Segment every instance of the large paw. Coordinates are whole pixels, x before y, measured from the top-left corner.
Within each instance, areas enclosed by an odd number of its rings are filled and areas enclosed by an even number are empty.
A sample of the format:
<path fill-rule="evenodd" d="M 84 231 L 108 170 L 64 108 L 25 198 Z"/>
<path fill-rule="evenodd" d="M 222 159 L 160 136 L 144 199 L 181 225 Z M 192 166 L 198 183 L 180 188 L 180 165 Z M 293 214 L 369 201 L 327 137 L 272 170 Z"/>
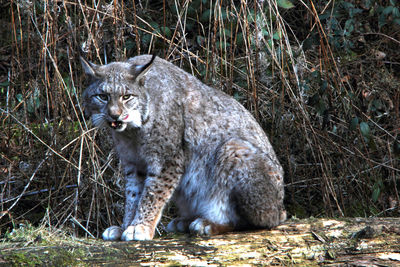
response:
<path fill-rule="evenodd" d="M 143 225 L 138 225 L 132 226 L 128 226 L 124 232 L 122 234 L 121 240 L 125 241 L 140 240 L 140 241 L 145 240 L 150 240 L 153 238 L 154 232 L 150 227 Z"/>
<path fill-rule="evenodd" d="M 194 234 L 198 235 L 207 236 L 213 235 L 220 234 L 232 231 L 235 230 L 233 226 L 229 224 L 218 224 L 207 220 L 202 218 L 198 218 L 189 224 L 189 231 Z"/>
<path fill-rule="evenodd" d="M 108 227 L 102 234 L 103 240 L 109 241 L 113 241 L 120 240 L 120 239 L 122 235 L 122 228 L 118 226 L 110 226 L 112 227 Z"/>
<path fill-rule="evenodd" d="M 177 218 L 170 221 L 170 222 L 167 226 L 166 230 L 169 232 L 188 232 L 189 228 L 190 221 L 186 219 L 181 219 Z"/>
<path fill-rule="evenodd" d="M 204 235 L 209 236 L 213 234 L 212 227 L 212 226 L 207 220 L 200 218 L 198 218 L 192 222 L 189 226 L 189 229 L 191 233 L 198 235 Z"/>

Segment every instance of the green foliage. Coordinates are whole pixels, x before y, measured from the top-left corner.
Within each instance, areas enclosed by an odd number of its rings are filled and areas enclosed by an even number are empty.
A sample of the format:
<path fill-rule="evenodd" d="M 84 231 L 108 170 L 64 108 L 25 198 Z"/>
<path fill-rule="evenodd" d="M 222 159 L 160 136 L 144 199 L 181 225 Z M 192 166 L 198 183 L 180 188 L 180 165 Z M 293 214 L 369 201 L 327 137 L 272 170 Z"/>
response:
<path fill-rule="evenodd" d="M 376 15 L 378 15 L 378 23 L 380 29 L 384 26 L 393 26 L 393 24 L 395 24 L 400 25 L 400 17 L 399 4 L 397 0 L 390 0 L 388 4 L 389 5 L 383 6 L 379 5 L 376 9 Z M 372 15 L 374 15 L 374 13 L 372 10 Z"/>
<path fill-rule="evenodd" d="M 379 179 L 379 180 L 375 182 L 373 186 L 372 195 L 371 197 L 373 202 L 377 202 L 379 197 L 381 194 L 383 188 L 383 184 L 382 180 Z"/>
<path fill-rule="evenodd" d="M 319 15 L 320 21 L 326 25 L 328 29 L 327 34 L 328 34 L 329 42 L 335 49 L 343 49 L 348 53 L 355 48 L 354 36 L 364 33 L 368 33 L 376 22 L 380 30 L 383 26 L 393 27 L 395 24 L 400 25 L 400 14 L 398 4 L 396 0 L 390 1 L 384 1 L 385 5 L 381 5 L 381 1 L 373 0 L 364 1 L 364 3 L 360 6 L 353 3 L 353 1 L 336 1 L 334 7 L 325 10 L 325 12 Z M 308 42 L 315 40 L 315 34 L 309 38 Z M 309 47 L 308 43 L 306 47 Z"/>
<path fill-rule="evenodd" d="M 366 140 L 367 141 L 368 141 L 371 135 L 370 130 L 368 123 L 364 122 L 361 122 L 359 126 L 360 126 L 360 130 L 362 134 Z"/>
<path fill-rule="evenodd" d="M 278 6 L 283 8 L 285 9 L 289 9 L 294 7 L 293 3 L 289 0 L 277 0 L 277 2 Z"/>
<path fill-rule="evenodd" d="M 349 126 L 349 130 L 354 131 L 356 130 L 359 124 L 359 118 L 357 117 L 353 117 L 355 118 L 352 118 Z"/>
<path fill-rule="evenodd" d="M 22 104 L 25 101 L 26 101 L 27 107 L 27 111 L 32 114 L 33 114 L 39 109 L 41 104 L 40 101 L 40 92 L 37 88 L 35 89 L 34 89 L 32 94 L 25 100 L 24 98 L 22 94 L 20 93 L 16 95 L 16 98 L 17 102 Z"/>

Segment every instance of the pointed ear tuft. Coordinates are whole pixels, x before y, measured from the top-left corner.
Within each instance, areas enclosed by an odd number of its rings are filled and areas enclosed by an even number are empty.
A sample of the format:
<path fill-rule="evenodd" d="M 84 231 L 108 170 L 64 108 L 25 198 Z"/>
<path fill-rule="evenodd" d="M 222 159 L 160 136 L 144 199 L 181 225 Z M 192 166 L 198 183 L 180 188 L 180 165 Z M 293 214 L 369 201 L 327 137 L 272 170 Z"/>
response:
<path fill-rule="evenodd" d="M 95 64 L 85 60 L 82 56 L 80 56 L 80 60 L 83 68 L 85 72 L 85 74 L 91 78 L 98 78 L 97 70 L 99 66 Z"/>
<path fill-rule="evenodd" d="M 156 55 L 153 55 L 150 61 L 147 63 L 143 65 L 133 65 L 131 69 L 131 73 L 134 78 L 135 76 L 135 80 L 139 80 L 142 77 L 148 72 L 152 65 L 156 57 Z"/>

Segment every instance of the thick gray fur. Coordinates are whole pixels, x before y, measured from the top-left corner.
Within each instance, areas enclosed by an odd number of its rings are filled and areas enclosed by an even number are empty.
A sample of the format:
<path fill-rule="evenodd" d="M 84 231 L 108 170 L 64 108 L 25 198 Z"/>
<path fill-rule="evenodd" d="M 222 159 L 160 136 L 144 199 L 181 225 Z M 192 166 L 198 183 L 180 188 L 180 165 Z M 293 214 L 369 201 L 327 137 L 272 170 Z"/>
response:
<path fill-rule="evenodd" d="M 126 195 L 125 212 L 122 226 L 111 226 L 104 231 L 103 236 L 104 240 L 151 240 L 163 209 L 170 198 L 174 199 L 179 211 L 179 217 L 171 221 L 166 230 L 171 231 L 192 232 L 203 235 L 217 234 L 232 230 L 275 227 L 286 218 L 283 202 L 284 194 L 283 170 L 266 135 L 251 114 L 240 104 L 231 97 L 220 91 L 207 86 L 193 76 L 165 60 L 157 58 L 150 64 L 152 57 L 148 55 L 134 57 L 124 62 L 117 62 L 101 66 L 82 60 L 83 67 L 91 82 L 83 95 L 83 102 L 86 114 L 91 117 L 94 124 L 99 127 L 110 127 L 114 143 L 122 165 L 126 181 Z"/>

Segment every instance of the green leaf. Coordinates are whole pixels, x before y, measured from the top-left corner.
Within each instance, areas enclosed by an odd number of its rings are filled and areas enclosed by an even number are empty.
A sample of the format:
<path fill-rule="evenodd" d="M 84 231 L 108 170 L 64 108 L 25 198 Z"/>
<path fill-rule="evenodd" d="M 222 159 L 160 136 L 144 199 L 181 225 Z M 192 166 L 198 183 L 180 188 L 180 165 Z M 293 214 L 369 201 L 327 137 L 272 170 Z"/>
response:
<path fill-rule="evenodd" d="M 271 48 L 273 45 L 273 40 L 271 39 L 269 39 L 267 43 L 267 48 L 266 46 L 268 52 L 268 48 Z"/>
<path fill-rule="evenodd" d="M 332 132 L 335 134 L 337 134 L 337 130 L 338 130 L 336 125 L 334 126 L 333 127 Z"/>
<path fill-rule="evenodd" d="M 200 22 L 208 22 L 210 18 L 211 15 L 212 17 L 212 11 L 209 9 L 208 9 L 204 11 L 202 15 L 200 20 L 202 21 Z"/>
<path fill-rule="evenodd" d="M 317 70 L 316 70 L 311 73 L 311 77 L 317 79 L 321 79 L 321 73 Z"/>
<path fill-rule="evenodd" d="M 352 3 L 348 2 L 342 2 L 340 3 L 341 5 L 344 9 L 349 9 L 347 10 L 354 8 L 354 5 Z"/>
<path fill-rule="evenodd" d="M 10 83 L 7 81 L 3 82 L 1 82 L 0 85 L 0 87 L 5 87 L 9 86 Z"/>
<path fill-rule="evenodd" d="M 228 42 L 223 42 L 225 41 L 219 42 L 220 41 L 216 42 L 216 48 L 219 49 L 224 49 L 228 47 L 230 47 L 230 43 Z"/>
<path fill-rule="evenodd" d="M 373 186 L 372 198 L 373 202 L 376 202 L 378 199 L 380 195 L 381 191 L 383 185 L 382 180 L 381 181 L 380 179 L 376 181 Z"/>
<path fill-rule="evenodd" d="M 268 37 L 269 35 L 269 33 L 267 29 L 263 28 L 262 31 L 263 36 Z"/>
<path fill-rule="evenodd" d="M 159 24 L 157 22 L 152 21 L 148 23 L 151 25 L 150 26 L 154 28 L 156 30 L 159 28 Z"/>
<path fill-rule="evenodd" d="M 230 30 L 225 28 L 226 29 L 224 29 L 218 33 L 220 37 L 221 36 L 225 36 L 226 38 L 230 38 L 232 33 L 231 32 Z"/>
<path fill-rule="evenodd" d="M 347 20 L 345 24 L 345 28 L 349 33 L 353 32 L 354 28 L 354 20 L 352 19 L 348 19 L 350 20 Z"/>
<path fill-rule="evenodd" d="M 40 91 L 37 89 L 35 89 L 33 93 L 29 98 L 27 102 L 27 109 L 29 113 L 34 113 L 40 106 Z"/>
<path fill-rule="evenodd" d="M 238 91 L 234 92 L 233 97 L 236 99 L 234 100 L 240 101 L 241 96 L 240 96 L 238 92 L 236 92 Z"/>
<path fill-rule="evenodd" d="M 128 51 L 129 50 L 133 49 L 136 45 L 136 43 L 132 40 L 128 39 L 125 43 L 125 47 Z"/>
<path fill-rule="evenodd" d="M 400 17 L 400 12 L 399 8 L 395 7 L 394 9 L 393 7 L 392 14 L 395 18 L 396 17 Z"/>
<path fill-rule="evenodd" d="M 325 93 L 327 88 L 328 88 L 328 82 L 325 80 L 324 79 L 321 83 L 320 88 L 320 90 L 319 90 L 321 94 L 324 94 Z"/>
<path fill-rule="evenodd" d="M 273 35 L 273 39 L 276 40 L 280 40 L 282 36 L 282 33 L 279 31 L 275 32 Z"/>
<path fill-rule="evenodd" d="M 22 94 L 17 94 L 16 97 L 19 103 L 20 101 L 20 104 L 23 100 L 23 98 Z"/>
<path fill-rule="evenodd" d="M 241 46 L 243 46 L 244 41 L 243 32 L 242 34 L 241 32 L 237 34 L 236 39 L 236 45 L 240 47 Z"/>
<path fill-rule="evenodd" d="M 324 103 L 323 99 L 319 99 L 319 101 L 315 107 L 319 115 L 320 113 L 321 117 L 327 109 L 325 102 Z"/>
<path fill-rule="evenodd" d="M 365 138 L 369 138 L 370 136 L 370 129 L 368 123 L 364 122 L 361 122 L 360 125 L 360 130 L 362 134 Z"/>
<path fill-rule="evenodd" d="M 204 46 L 205 44 L 205 37 L 199 35 L 196 37 L 196 41 L 199 46 Z"/>
<path fill-rule="evenodd" d="M 141 42 L 145 45 L 149 45 L 151 40 L 151 35 L 146 33 L 141 37 Z"/>
<path fill-rule="evenodd" d="M 197 14 L 196 13 L 199 9 L 201 4 L 201 0 L 194 0 L 189 4 L 187 14 L 189 17 L 193 17 Z"/>
<path fill-rule="evenodd" d="M 375 99 L 374 101 L 373 99 L 372 105 L 373 105 L 375 110 L 379 110 L 384 109 L 384 106 L 381 100 L 379 99 Z"/>
<path fill-rule="evenodd" d="M 374 185 L 374 188 L 372 194 L 372 198 L 373 202 L 376 202 L 377 201 L 381 191 L 380 188 L 380 187 Z"/>
<path fill-rule="evenodd" d="M 228 14 L 225 10 L 222 10 L 221 13 L 221 18 L 224 20 L 227 18 Z"/>
<path fill-rule="evenodd" d="M 352 131 L 356 130 L 359 124 L 359 119 L 360 118 L 356 117 L 352 119 L 349 126 L 349 129 Z"/>
<path fill-rule="evenodd" d="M 285 9 L 289 9 L 294 7 L 293 3 L 291 1 L 287 0 L 277 0 L 277 2 L 278 6 Z"/>
<path fill-rule="evenodd" d="M 349 10 L 349 15 L 352 19 L 354 16 L 354 15 L 358 14 L 363 12 L 363 11 L 362 9 L 354 8 L 352 9 Z"/>
<path fill-rule="evenodd" d="M 161 34 L 163 34 L 166 36 L 164 37 L 170 38 L 172 37 L 172 33 L 170 29 L 167 27 L 161 26 L 160 29 Z"/>
<path fill-rule="evenodd" d="M 301 83 L 300 86 L 304 92 L 308 92 L 310 90 L 310 86 L 306 83 Z"/>
<path fill-rule="evenodd" d="M 204 78 L 205 78 L 205 77 L 207 73 L 206 69 L 205 69 L 201 71 L 200 72 L 200 76 Z"/>
<path fill-rule="evenodd" d="M 319 19 L 322 20 L 324 20 L 331 17 L 331 13 L 329 12 L 325 13 L 324 13 L 320 15 L 319 14 Z"/>
<path fill-rule="evenodd" d="M 372 4 L 373 0 L 366 0 L 365 2 L 364 0 L 364 5 L 366 9 L 370 9 L 370 7 L 371 7 L 373 3 Z"/>
<path fill-rule="evenodd" d="M 378 20 L 378 27 L 380 28 L 384 26 L 384 24 L 385 26 L 387 22 L 386 21 L 386 16 L 384 14 L 380 14 L 382 15 L 379 15 Z"/>
<path fill-rule="evenodd" d="M 383 10 L 383 14 L 388 15 L 393 12 L 394 7 L 393 6 L 389 6 L 387 7 Z"/>
<path fill-rule="evenodd" d="M 250 24 L 251 23 L 255 22 L 255 15 L 254 10 L 251 10 L 247 12 L 247 20 Z"/>

